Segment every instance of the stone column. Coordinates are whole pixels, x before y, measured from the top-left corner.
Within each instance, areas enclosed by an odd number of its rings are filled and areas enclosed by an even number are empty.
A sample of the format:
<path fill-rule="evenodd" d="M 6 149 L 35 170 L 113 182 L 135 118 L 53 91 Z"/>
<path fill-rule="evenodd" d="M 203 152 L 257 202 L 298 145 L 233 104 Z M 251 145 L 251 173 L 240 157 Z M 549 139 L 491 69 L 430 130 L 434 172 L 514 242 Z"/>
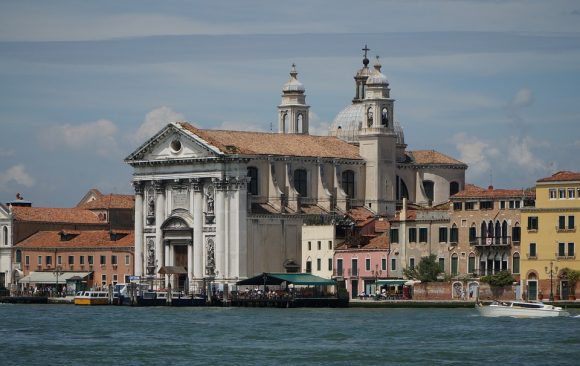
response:
<path fill-rule="evenodd" d="M 156 237 L 155 245 L 156 267 L 155 272 L 155 276 L 159 270 L 165 263 L 164 256 L 163 239 L 163 235 L 161 227 L 165 219 L 165 184 L 161 181 L 155 181 L 154 185 L 156 197 L 155 210 L 155 239 Z"/>
<path fill-rule="evenodd" d="M 192 245 L 193 241 L 188 239 L 186 243 L 187 247 L 187 268 L 188 274 L 187 272 L 189 287 L 191 288 L 193 284 L 192 270 L 193 264 L 193 247 Z M 188 287 L 187 291 L 191 290 Z"/>
<path fill-rule="evenodd" d="M 203 211 L 203 202 L 202 185 L 199 180 L 192 180 L 193 196 L 193 245 L 193 263 L 191 271 L 193 271 L 193 279 L 200 281 L 204 278 L 203 258 L 204 254 L 203 229 L 203 222 L 204 218 Z"/>
<path fill-rule="evenodd" d="M 225 239 L 227 227 L 225 225 L 225 195 L 227 187 L 227 183 L 222 179 L 217 179 L 215 182 L 216 192 L 215 190 L 216 198 L 215 200 L 216 232 L 215 253 L 216 269 L 218 273 L 217 277 L 224 277 L 226 272 L 225 269 Z"/>
<path fill-rule="evenodd" d="M 143 208 L 143 183 L 138 181 L 134 181 L 133 185 L 135 192 L 135 237 L 134 268 L 134 275 L 139 276 L 143 276 L 144 257 L 143 255 L 144 251 L 143 244 L 143 219 L 144 215 Z"/>

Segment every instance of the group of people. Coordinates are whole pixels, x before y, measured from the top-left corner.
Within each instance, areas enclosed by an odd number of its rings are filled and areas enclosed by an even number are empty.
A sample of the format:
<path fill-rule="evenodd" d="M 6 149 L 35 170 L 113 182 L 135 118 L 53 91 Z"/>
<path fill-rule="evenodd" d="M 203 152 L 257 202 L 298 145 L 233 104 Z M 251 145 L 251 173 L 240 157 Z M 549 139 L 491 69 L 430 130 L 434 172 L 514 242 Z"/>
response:
<path fill-rule="evenodd" d="M 69 293 L 70 291 L 66 284 L 60 285 L 47 285 L 49 284 L 41 285 L 37 284 L 32 286 L 28 285 L 20 290 L 18 295 L 25 296 L 37 296 L 60 297 L 64 297 L 75 293 Z"/>

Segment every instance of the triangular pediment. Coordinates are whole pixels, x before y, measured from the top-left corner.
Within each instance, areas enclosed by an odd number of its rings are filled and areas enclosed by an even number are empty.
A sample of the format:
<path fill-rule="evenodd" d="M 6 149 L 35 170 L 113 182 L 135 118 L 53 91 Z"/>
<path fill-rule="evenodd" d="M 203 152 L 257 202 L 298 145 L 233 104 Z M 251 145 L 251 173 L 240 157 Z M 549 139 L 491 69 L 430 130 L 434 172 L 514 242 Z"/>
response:
<path fill-rule="evenodd" d="M 179 127 L 181 126 L 172 123 L 168 125 L 159 132 L 125 159 L 127 162 L 136 161 L 164 161 L 215 157 L 220 155 L 219 150 L 209 144 L 194 134 Z"/>
<path fill-rule="evenodd" d="M 0 221 L 8 220 L 10 217 L 10 213 L 8 207 L 7 207 L 2 204 L 0 204 Z"/>

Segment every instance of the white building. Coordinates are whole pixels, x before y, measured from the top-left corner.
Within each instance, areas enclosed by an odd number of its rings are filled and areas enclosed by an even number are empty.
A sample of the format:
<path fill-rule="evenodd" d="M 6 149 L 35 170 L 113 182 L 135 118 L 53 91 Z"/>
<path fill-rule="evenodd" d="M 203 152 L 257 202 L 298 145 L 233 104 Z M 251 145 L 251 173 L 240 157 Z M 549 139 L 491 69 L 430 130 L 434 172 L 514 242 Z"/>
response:
<path fill-rule="evenodd" d="M 9 208 L 0 203 L 0 287 L 4 286 L 8 288 L 12 278 L 12 226 L 12 217 Z"/>
<path fill-rule="evenodd" d="M 302 224 L 306 218 L 344 212 L 351 207 L 364 206 L 378 215 L 393 215 L 398 202 L 404 197 L 423 206 L 447 201 L 450 193 L 463 188 L 466 165 L 435 151 L 406 151 L 402 129 L 394 118 L 394 99 L 390 98 L 389 84 L 377 63 L 372 71 L 365 56 L 362 69 L 355 76 L 356 96 L 352 104 L 338 114 L 330 130 L 330 136 L 309 136 L 308 106 L 305 99 L 305 87 L 298 81 L 296 69 L 292 66 L 289 80 L 283 87 L 281 103 L 278 107 L 279 133 L 266 133 L 199 129 L 186 122 L 170 123 L 125 159 L 134 168 L 135 206 L 135 274 L 139 276 L 155 276 L 162 267 L 172 267 L 171 271 L 177 274 L 172 285 L 182 287 L 188 282 L 193 290 L 208 278 L 225 285 L 262 272 L 293 271 L 302 258 Z"/>
<path fill-rule="evenodd" d="M 321 277 L 330 279 L 333 275 L 333 260 L 335 240 L 335 225 L 304 225 L 302 232 L 302 271 L 308 273 Z"/>

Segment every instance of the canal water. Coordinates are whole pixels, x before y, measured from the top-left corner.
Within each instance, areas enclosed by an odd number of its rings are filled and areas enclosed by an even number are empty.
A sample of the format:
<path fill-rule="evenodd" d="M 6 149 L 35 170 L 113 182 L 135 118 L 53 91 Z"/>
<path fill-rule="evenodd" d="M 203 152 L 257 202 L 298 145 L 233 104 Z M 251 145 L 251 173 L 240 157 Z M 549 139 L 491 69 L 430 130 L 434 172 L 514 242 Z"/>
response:
<path fill-rule="evenodd" d="M 477 315 L 474 309 L 305 309 L 238 308 L 141 308 L 106 306 L 100 307 L 83 307 L 67 305 L 18 305 L 0 304 L 0 365 L 323 365 L 580 365 L 580 318 L 526 319 L 500 318 L 484 318 Z"/>

